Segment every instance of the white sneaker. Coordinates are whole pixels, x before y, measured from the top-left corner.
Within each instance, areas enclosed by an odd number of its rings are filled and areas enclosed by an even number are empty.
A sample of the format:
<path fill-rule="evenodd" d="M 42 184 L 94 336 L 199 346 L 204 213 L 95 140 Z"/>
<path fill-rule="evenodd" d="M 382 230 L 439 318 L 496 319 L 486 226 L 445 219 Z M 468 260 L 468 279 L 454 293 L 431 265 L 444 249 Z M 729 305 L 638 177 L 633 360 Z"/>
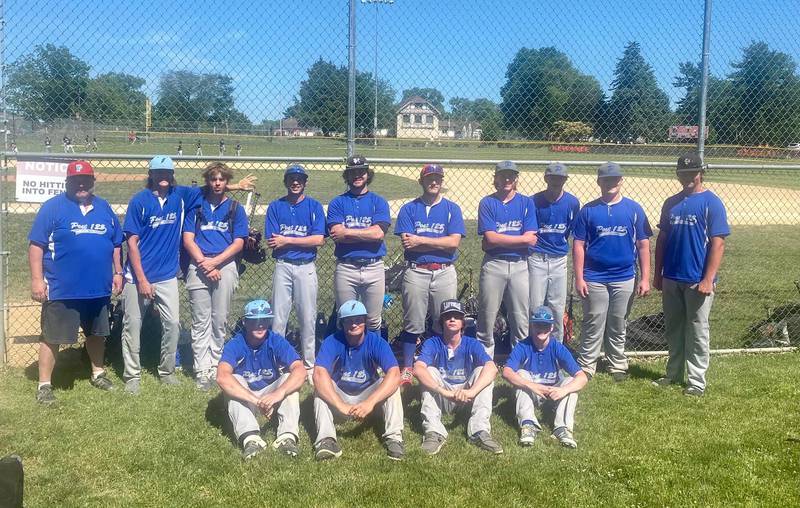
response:
<path fill-rule="evenodd" d="M 534 425 L 526 424 L 521 427 L 519 443 L 522 446 L 531 446 L 534 444 L 537 432 L 537 430 Z"/>

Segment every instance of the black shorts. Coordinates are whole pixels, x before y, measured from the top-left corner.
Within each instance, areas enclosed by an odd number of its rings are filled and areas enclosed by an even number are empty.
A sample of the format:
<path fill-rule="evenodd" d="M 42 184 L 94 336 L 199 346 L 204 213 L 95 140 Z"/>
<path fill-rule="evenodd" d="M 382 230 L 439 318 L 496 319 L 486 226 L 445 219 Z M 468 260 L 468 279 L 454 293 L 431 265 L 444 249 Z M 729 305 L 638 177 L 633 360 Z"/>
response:
<path fill-rule="evenodd" d="M 79 325 L 86 336 L 108 336 L 110 332 L 109 314 L 110 302 L 110 296 L 92 299 L 74 299 L 47 301 L 43 303 L 41 318 L 42 340 L 51 344 L 73 344 L 77 341 Z"/>

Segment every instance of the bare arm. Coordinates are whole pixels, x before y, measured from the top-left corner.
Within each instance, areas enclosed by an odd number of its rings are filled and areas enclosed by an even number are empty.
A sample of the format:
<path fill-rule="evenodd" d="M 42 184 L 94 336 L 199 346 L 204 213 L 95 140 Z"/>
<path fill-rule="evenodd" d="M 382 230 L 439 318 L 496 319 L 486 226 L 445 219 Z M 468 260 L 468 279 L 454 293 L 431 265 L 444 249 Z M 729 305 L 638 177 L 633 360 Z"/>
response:
<path fill-rule="evenodd" d="M 290 366 L 290 373 L 288 377 L 276 390 L 261 397 L 257 404 L 263 414 L 270 416 L 274 409 L 289 395 L 299 390 L 305 380 L 305 368 L 300 360 L 295 360 Z"/>
<path fill-rule="evenodd" d="M 112 293 L 116 295 L 120 294 L 123 287 L 122 265 L 121 250 L 121 246 L 116 246 L 113 250 L 112 267 L 113 271 L 112 282 Z"/>
<path fill-rule="evenodd" d="M 526 246 L 531 247 L 535 246 L 537 239 L 536 233 L 532 231 L 528 231 L 519 236 L 508 235 L 492 231 L 486 231 L 483 235 L 483 246 L 485 251 L 487 248 L 510 247 L 521 247 Z"/>
<path fill-rule="evenodd" d="M 460 402 L 471 402 L 481 391 L 492 383 L 498 371 L 496 365 L 493 361 L 490 361 L 485 363 L 481 372 L 473 385 L 465 390 L 456 390 L 455 399 Z"/>
<path fill-rule="evenodd" d="M 725 245 L 725 237 L 717 236 L 711 238 L 710 248 L 703 277 L 698 286 L 698 291 L 704 294 L 711 294 L 714 290 L 714 281 L 722 261 Z"/>
<path fill-rule="evenodd" d="M 664 253 L 668 234 L 663 230 L 659 232 L 656 242 L 653 281 L 653 287 L 657 290 L 662 290 L 663 284 L 663 269 Z"/>
<path fill-rule="evenodd" d="M 248 174 L 237 183 L 231 184 L 226 185 L 226 191 L 241 190 L 251 190 L 255 188 L 255 183 L 258 179 L 252 174 Z"/>
<path fill-rule="evenodd" d="M 233 367 L 226 362 L 219 362 L 217 369 L 217 383 L 222 391 L 228 396 L 246 403 L 257 405 L 260 399 L 238 382 L 233 376 Z"/>
<path fill-rule="evenodd" d="M 387 399 L 399 389 L 400 373 L 400 368 L 396 366 L 389 369 L 381 381 L 377 389 L 370 394 L 367 399 L 351 407 L 349 413 L 353 417 L 359 419 L 364 419 L 374 410 L 375 406 L 381 403 Z"/>
<path fill-rule="evenodd" d="M 584 371 L 580 370 L 572 379 L 570 382 L 563 386 L 551 387 L 548 397 L 552 400 L 558 400 L 572 393 L 578 392 L 585 387 L 588 382 L 588 378 Z"/>
<path fill-rule="evenodd" d="M 588 287 L 584 279 L 585 242 L 582 240 L 573 239 L 573 265 L 575 280 L 575 287 L 580 297 L 584 297 L 588 296 Z"/>
<path fill-rule="evenodd" d="M 154 291 L 144 273 L 141 261 L 141 255 L 138 246 L 139 239 L 138 235 L 132 234 L 127 237 L 128 253 L 128 258 L 136 280 L 138 292 L 146 298 L 152 298 L 154 295 Z"/>
<path fill-rule="evenodd" d="M 338 412 L 345 415 L 349 414 L 351 406 L 343 401 L 335 389 L 333 380 L 326 369 L 315 365 L 312 377 L 315 391 L 318 396 L 330 406 L 336 408 Z"/>
<path fill-rule="evenodd" d="M 183 233 L 182 238 L 184 247 L 189 254 L 195 265 L 199 265 L 205 258 L 195 240 L 196 236 L 194 232 L 187 232 L 189 231 Z"/>
<path fill-rule="evenodd" d="M 438 394 L 452 400 L 454 396 L 454 392 L 444 388 L 437 383 L 428 371 L 428 365 L 424 362 L 419 360 L 414 362 L 413 368 L 414 374 L 422 386 L 433 393 Z"/>
<path fill-rule="evenodd" d="M 511 368 L 507 366 L 503 370 L 502 375 L 510 384 L 519 389 L 524 390 L 541 397 L 547 397 L 552 387 L 535 383 L 524 378 Z"/>
<path fill-rule="evenodd" d="M 337 243 L 356 243 L 364 241 L 370 241 L 374 242 L 384 240 L 386 225 L 375 224 L 367 228 L 358 229 L 352 228 L 347 228 L 341 224 L 336 224 L 330 227 L 330 237 Z"/>
<path fill-rule="evenodd" d="M 47 286 L 43 274 L 43 260 L 44 250 L 40 245 L 30 242 L 28 252 L 28 259 L 31 275 L 31 295 L 32 299 L 38 302 L 44 302 L 47 298 Z"/>
<path fill-rule="evenodd" d="M 235 238 L 231 244 L 222 252 L 216 256 L 211 259 L 211 263 L 216 267 L 218 267 L 224 264 L 235 257 L 238 253 L 242 251 L 244 244 L 244 239 L 240 238 Z"/>
<path fill-rule="evenodd" d="M 267 244 L 270 249 L 278 249 L 289 246 L 302 247 L 308 248 L 313 247 L 321 247 L 324 243 L 324 235 L 311 235 L 303 237 L 285 236 L 273 233 L 271 238 L 267 238 Z"/>
<path fill-rule="evenodd" d="M 637 289 L 637 295 L 641 297 L 647 296 L 650 291 L 650 244 L 649 239 L 644 239 L 636 241 L 640 272 L 640 278 Z"/>
<path fill-rule="evenodd" d="M 461 234 L 454 234 L 441 237 L 426 237 L 403 232 L 401 239 L 404 249 L 413 251 L 416 250 L 439 249 L 449 251 L 453 251 L 457 250 L 460 244 L 461 238 Z"/>

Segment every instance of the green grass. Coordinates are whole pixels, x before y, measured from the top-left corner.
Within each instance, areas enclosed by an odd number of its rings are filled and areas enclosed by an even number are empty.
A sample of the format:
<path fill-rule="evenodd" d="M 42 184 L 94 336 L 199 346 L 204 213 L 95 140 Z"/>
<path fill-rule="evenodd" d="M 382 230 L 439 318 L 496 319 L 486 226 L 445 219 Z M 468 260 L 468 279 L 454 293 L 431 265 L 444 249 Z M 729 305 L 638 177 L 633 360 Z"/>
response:
<path fill-rule="evenodd" d="M 543 433 L 532 449 L 518 448 L 512 389 L 501 383 L 495 388 L 492 431 L 506 449 L 504 456 L 492 457 L 465 443 L 463 417 L 453 421 L 449 440 L 438 457 L 425 457 L 420 450 L 421 432 L 418 399 L 415 388 L 404 393 L 407 459 L 399 464 L 387 460 L 379 443 L 380 421 L 339 426 L 344 455 L 337 461 L 319 464 L 313 460 L 310 442 L 315 432 L 310 394 L 306 386 L 301 393 L 301 456 L 295 460 L 283 459 L 271 450 L 245 464 L 231 441 L 223 401 L 216 391 L 209 396 L 196 391 L 188 379 L 175 389 L 162 387 L 147 373 L 139 398 L 97 391 L 88 384 L 86 362 L 75 349 L 61 354 L 54 378 L 61 407 L 44 409 L 34 403 L 35 371 L 0 371 L 0 455 L 15 453 L 22 457 L 26 468 L 25 501 L 28 507 L 159 506 L 475 506 L 695 506 L 797 506 L 800 502 L 797 480 L 800 469 L 800 415 L 795 408 L 800 391 L 792 373 L 800 357 L 796 354 L 712 358 L 708 393 L 701 399 L 685 398 L 678 389 L 654 389 L 648 382 L 662 372 L 663 362 L 633 364 L 631 381 L 617 386 L 605 375 L 597 375 L 579 398 L 576 428 L 577 450 L 562 449 Z M 273 424 L 265 432 L 274 439 Z M 120 386 L 116 371 L 111 378 Z"/>

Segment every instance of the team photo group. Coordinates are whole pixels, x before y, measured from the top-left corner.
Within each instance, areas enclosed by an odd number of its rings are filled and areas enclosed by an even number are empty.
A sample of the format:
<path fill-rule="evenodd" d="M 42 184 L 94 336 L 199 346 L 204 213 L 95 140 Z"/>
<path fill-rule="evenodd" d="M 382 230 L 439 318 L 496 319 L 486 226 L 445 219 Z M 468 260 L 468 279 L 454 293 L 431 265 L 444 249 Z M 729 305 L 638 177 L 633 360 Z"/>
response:
<path fill-rule="evenodd" d="M 162 385 L 179 385 L 175 359 L 180 336 L 180 280 L 184 284 L 191 311 L 192 370 L 198 390 L 221 389 L 234 435 L 246 460 L 268 449 L 259 421 L 262 417 L 276 421 L 275 452 L 294 457 L 300 455 L 300 389 L 307 382 L 313 391 L 314 457 L 320 461 L 342 456 L 335 423 L 349 419 L 364 420 L 374 413 L 383 417 L 383 445 L 390 460 L 405 457 L 403 386 L 419 385 L 423 454 L 436 455 L 449 438 L 442 416 L 462 409 L 468 413 L 467 441 L 492 454 L 503 454 L 503 446 L 491 433 L 493 390 L 498 372 L 514 391 L 520 446 L 532 446 L 545 428 L 539 421 L 543 411 L 553 412 L 551 436 L 566 448 L 577 448 L 574 431 L 578 393 L 602 369 L 617 383 L 627 380 L 626 322 L 635 298 L 661 291 L 669 355 L 664 376 L 652 382 L 657 386 L 683 385 L 686 396 L 703 396 L 710 353 L 709 317 L 729 226 L 723 201 L 704 186 L 705 165 L 697 153 L 686 153 L 676 161 L 676 194 L 666 198 L 661 209 L 651 275 L 651 225 L 641 204 L 623 195 L 624 170 L 612 161 L 597 168 L 598 198 L 582 205 L 568 190 L 568 167 L 558 162 L 545 166 L 543 190 L 530 196 L 518 190 L 519 171 L 514 161 L 501 161 L 494 167 L 493 192 L 479 201 L 476 226 L 482 249 L 475 337 L 465 335 L 466 311 L 457 294 L 456 262 L 462 239 L 468 235 L 461 206 L 443 196 L 445 169 L 439 164 L 424 164 L 418 176 L 422 195 L 401 206 L 393 225 L 388 201 L 369 189 L 376 174 L 363 156 L 348 157 L 342 176 L 347 189 L 325 207 L 305 192 L 310 173 L 300 164 L 289 164 L 282 177 L 287 194 L 268 205 L 262 234 L 275 262 L 271 288 L 260 288 L 262 296 L 245 304 L 241 329 L 231 331 L 228 319 L 243 312 L 230 307 L 239 283 L 238 260 L 252 227 L 245 209 L 228 191 L 253 189 L 255 179 L 249 175 L 235 182 L 233 171 L 223 162 L 210 162 L 202 172 L 202 187 L 177 186 L 173 159 L 163 155 L 149 161 L 146 186 L 130 199 L 122 224 L 109 203 L 94 193 L 96 171 L 88 161 L 72 161 L 67 167 L 65 191 L 41 205 L 28 237 L 32 298 L 42 304 L 36 400 L 43 405 L 57 404 L 51 379 L 60 345 L 76 343 L 81 328 L 91 365 L 90 384 L 104 391 L 116 389 L 104 366 L 112 294 L 120 296 L 123 392 L 135 396 L 142 391 L 140 353 L 143 317 L 154 306 L 162 328 L 157 374 Z M 397 356 L 380 332 L 386 285 L 386 234 L 397 235 L 404 254 L 402 281 L 403 324 Z M 319 247 L 334 241 L 335 268 L 331 282 L 336 308 L 336 331 L 317 344 L 318 280 L 316 261 Z M 572 351 L 563 342 L 569 282 L 583 305 L 580 337 Z M 512 349 L 501 370 L 495 362 L 495 322 L 502 307 L 507 317 Z M 299 328 L 297 350 L 285 337 L 292 308 Z"/>

